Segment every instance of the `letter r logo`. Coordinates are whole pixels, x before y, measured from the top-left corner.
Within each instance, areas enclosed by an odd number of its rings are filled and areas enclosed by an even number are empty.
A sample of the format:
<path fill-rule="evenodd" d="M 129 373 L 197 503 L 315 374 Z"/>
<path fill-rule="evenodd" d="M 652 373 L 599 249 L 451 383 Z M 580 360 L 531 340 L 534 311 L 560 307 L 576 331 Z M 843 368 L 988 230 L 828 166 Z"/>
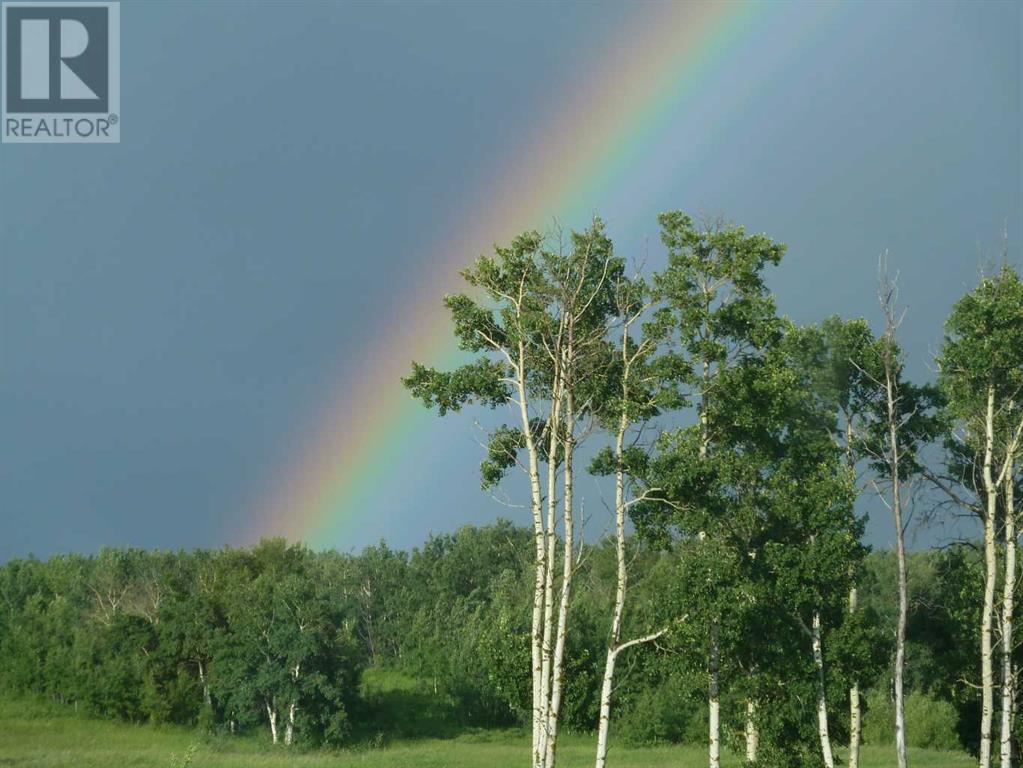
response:
<path fill-rule="evenodd" d="M 5 6 L 5 29 L 6 111 L 17 113 L 102 113 L 108 111 L 109 81 L 109 42 L 108 7 L 77 5 L 59 6 L 40 4 Z"/>
<path fill-rule="evenodd" d="M 60 69 L 60 99 L 99 99 L 98 95 L 76 74 L 69 61 L 81 56 L 88 48 L 88 30 L 79 20 L 62 18 L 59 22 L 59 56 L 51 62 L 50 28 L 54 21 L 42 19 L 22 19 L 21 24 L 21 99 L 50 99 L 50 67 L 56 64 Z"/>

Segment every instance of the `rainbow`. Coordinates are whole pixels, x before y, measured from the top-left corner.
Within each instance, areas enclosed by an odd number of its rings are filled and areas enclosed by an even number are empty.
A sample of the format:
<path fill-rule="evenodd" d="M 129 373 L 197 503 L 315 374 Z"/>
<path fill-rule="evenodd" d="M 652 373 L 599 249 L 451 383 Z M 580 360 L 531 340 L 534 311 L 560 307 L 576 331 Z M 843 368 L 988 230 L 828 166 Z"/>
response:
<path fill-rule="evenodd" d="M 366 372 L 357 390 L 340 391 L 320 421 L 320 431 L 276 481 L 255 512 L 252 539 L 280 534 L 318 548 L 338 546 L 412 433 L 427 428 L 428 413 L 401 387 L 400 378 L 409 372 L 411 359 L 442 367 L 460 359 L 440 297 L 458 287 L 457 272 L 489 243 L 501 241 L 525 229 L 540 228 L 555 215 L 573 222 L 590 216 L 599 192 L 615 182 L 649 143 L 649 137 L 683 112 L 690 94 L 710 78 L 723 58 L 739 47 L 765 6 L 734 3 L 672 3 L 647 6 L 633 27 L 617 34 L 609 49 L 593 59 L 579 82 L 572 83 L 551 121 L 538 125 L 535 134 L 528 138 L 505 174 L 497 174 L 478 207 L 458 219 L 471 224 L 434 249 L 435 256 L 426 260 L 418 302 L 395 311 L 401 318 L 387 337 L 367 340 L 367 355 L 360 368 Z"/>

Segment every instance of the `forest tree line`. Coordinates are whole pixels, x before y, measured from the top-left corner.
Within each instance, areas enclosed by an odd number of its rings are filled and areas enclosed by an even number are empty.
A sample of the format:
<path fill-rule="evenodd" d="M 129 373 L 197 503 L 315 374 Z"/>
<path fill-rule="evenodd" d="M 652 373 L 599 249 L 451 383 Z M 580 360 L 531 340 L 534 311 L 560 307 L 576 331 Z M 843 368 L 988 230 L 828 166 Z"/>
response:
<path fill-rule="evenodd" d="M 766 280 L 786 249 L 770 238 L 721 221 L 698 223 L 679 211 L 659 216 L 666 267 L 645 277 L 617 254 L 600 221 L 567 237 L 525 233 L 463 271 L 467 292 L 444 297 L 465 362 L 449 371 L 414 363 L 404 386 L 441 415 L 471 407 L 493 409 L 479 476 L 483 487 L 525 501 L 531 527 L 499 525 L 436 538 L 408 555 L 377 546 L 357 556 L 313 552 L 274 539 L 248 550 L 169 554 L 111 550 L 97 556 L 11 562 L 4 569 L 0 667 L 5 684 L 127 718 L 198 722 L 232 731 L 266 728 L 274 742 L 342 743 L 374 718 L 374 702 L 359 682 L 366 668 L 399 668 L 426 684 L 436 706 L 462 724 L 522 725 L 530 729 L 532 768 L 555 768 L 559 733 L 565 728 L 595 730 L 595 767 L 608 765 L 610 738 L 704 742 L 710 768 L 720 768 L 722 748 L 734 748 L 751 766 L 835 768 L 840 744 L 853 768 L 863 739 L 891 737 L 898 768 L 907 766 L 909 744 L 954 736 L 989 768 L 995 755 L 1006 768 L 1017 758 L 1018 674 L 1016 519 L 1023 480 L 1023 282 L 1005 259 L 951 309 L 935 360 L 936 382 L 912 382 L 906 375 L 896 282 L 882 271 L 876 307 L 864 307 L 868 319 L 831 317 L 800 327 L 780 312 Z M 984 533 L 978 541 L 934 552 L 908 554 L 905 534 L 913 517 L 973 517 Z M 582 539 L 584 477 L 611 489 L 609 537 L 593 546 Z M 863 498 L 886 515 L 895 551 L 872 555 L 864 544 Z"/>
<path fill-rule="evenodd" d="M 251 549 L 178 552 L 108 549 L 95 556 L 71 555 L 9 561 L 0 570 L 0 685 L 10 694 L 43 696 L 88 714 L 131 721 L 192 725 L 240 735 L 261 732 L 273 739 L 269 709 L 276 711 L 277 738 L 305 745 L 341 746 L 394 727 L 395 735 L 436 735 L 437 720 L 447 728 L 528 726 L 530 720 L 529 627 L 532 533 L 506 522 L 434 537 L 411 553 L 373 545 L 357 555 L 317 552 L 271 539 Z M 976 746 L 980 691 L 963 682 L 974 674 L 982 589 L 982 561 L 975 546 L 911 553 L 913 583 L 908 639 L 911 745 L 944 749 Z M 657 643 L 631 660 L 617 681 L 616 735 L 627 744 L 700 743 L 705 737 L 704 671 L 688 661 L 681 641 Z M 838 643 L 839 633 L 827 632 L 829 687 L 837 701 L 846 690 L 849 667 L 865 668 L 866 740 L 882 744 L 893 740 L 890 664 L 894 654 L 895 566 L 892 552 L 874 552 L 865 559 L 860 592 L 861 635 Z M 583 548 L 572 619 L 570 685 L 565 704 L 565 725 L 574 732 L 596 729 L 608 627 L 606 607 L 615 590 L 616 548 L 611 539 Z M 675 558 L 629 539 L 634 599 L 627 628 L 638 632 L 669 617 L 679 598 Z M 367 668 L 397 671 L 415 680 L 429 731 L 383 719 L 373 691 L 364 691 L 359 679 Z M 731 686 L 723 701 L 728 742 L 742 749 L 745 712 L 742 696 Z M 835 736 L 843 739 L 848 723 L 836 716 Z"/>

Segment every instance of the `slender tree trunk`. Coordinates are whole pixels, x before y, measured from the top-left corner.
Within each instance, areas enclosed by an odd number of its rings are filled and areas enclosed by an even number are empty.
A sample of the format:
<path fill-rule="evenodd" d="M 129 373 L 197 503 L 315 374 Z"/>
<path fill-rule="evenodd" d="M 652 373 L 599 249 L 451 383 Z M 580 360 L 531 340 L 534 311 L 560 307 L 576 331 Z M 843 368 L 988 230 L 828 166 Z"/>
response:
<path fill-rule="evenodd" d="M 596 750 L 595 768 L 605 768 L 607 758 L 609 726 L 614 673 L 616 664 L 617 650 L 614 645 L 610 645 L 607 651 L 604 673 L 601 690 L 598 726 L 597 751 Z"/>
<path fill-rule="evenodd" d="M 288 720 L 285 729 L 284 744 L 288 746 L 292 745 L 293 741 L 295 715 L 297 707 L 297 703 L 293 701 L 289 704 Z"/>
<path fill-rule="evenodd" d="M 553 669 L 554 643 L 554 571 L 556 559 L 557 471 L 557 456 L 560 446 L 560 426 L 563 383 L 560 366 L 556 370 L 550 414 L 548 444 L 548 458 L 545 543 L 546 549 L 545 557 L 546 563 L 543 586 L 543 604 L 541 650 L 539 736 L 537 748 L 537 761 L 540 766 L 546 766 L 550 734 L 549 730 L 551 710 L 551 677 Z"/>
<path fill-rule="evenodd" d="M 365 613 L 366 637 L 369 655 L 374 665 L 378 665 L 378 650 L 375 640 L 375 636 L 372 605 L 372 598 L 373 590 L 371 581 L 367 579 L 363 584 L 360 591 L 365 599 Z"/>
<path fill-rule="evenodd" d="M 208 710 L 212 710 L 212 700 L 208 682 L 203 663 L 200 659 L 198 662 L 198 672 L 203 692 L 203 697 L 204 703 Z"/>
<path fill-rule="evenodd" d="M 858 768 L 862 725 L 862 719 L 858 681 L 854 681 L 850 689 L 850 729 L 848 768 Z M 857 589 L 854 585 L 850 590 L 849 599 L 849 614 L 855 614 L 858 608 L 858 594 Z"/>
<path fill-rule="evenodd" d="M 521 424 L 526 448 L 534 533 L 534 586 L 531 630 L 532 716 L 532 768 L 542 768 L 540 745 L 542 702 L 541 674 L 542 670 L 543 598 L 547 566 L 544 528 L 542 518 L 542 494 L 540 481 L 538 452 L 529 415 L 527 393 L 524 374 L 525 364 L 524 346 L 520 342 L 518 350 L 518 359 L 516 377 Z"/>
<path fill-rule="evenodd" d="M 1002 745 L 1002 768 L 1012 768 L 1013 760 L 1013 718 L 1016 707 L 1016 678 L 1013 668 L 1013 614 L 1016 595 L 1016 511 L 1014 495 L 1014 456 L 1010 453 L 1006 458 L 1005 478 L 1006 490 L 1006 571 L 1002 602 Z"/>
<path fill-rule="evenodd" d="M 993 710 L 994 706 L 994 680 L 992 642 L 992 632 L 996 575 L 995 522 L 998 490 L 994 482 L 992 469 L 994 448 L 994 406 L 995 392 L 993 386 L 989 386 L 987 394 L 983 475 L 987 503 L 984 525 L 985 582 L 984 600 L 981 624 L 982 708 L 981 720 L 979 764 L 981 768 L 991 768 Z"/>
<path fill-rule="evenodd" d="M 710 768 L 720 768 L 720 735 L 719 646 L 720 627 L 716 618 L 711 625 L 709 641 L 708 698 L 708 735 L 709 739 L 708 754 Z M 709 393 L 711 373 L 709 361 L 704 360 L 702 367 L 702 386 L 700 416 L 701 439 L 700 448 L 700 458 L 706 458 L 709 450 L 710 437 L 709 430 Z"/>
<path fill-rule="evenodd" d="M 272 742 L 275 746 L 278 742 L 277 717 L 278 715 L 275 702 L 267 701 L 265 704 L 269 720 L 272 738 Z"/>
<path fill-rule="evenodd" d="M 897 760 L 897 768 L 907 768 L 907 746 L 906 739 L 904 685 L 906 629 L 908 613 L 908 596 L 907 573 L 904 539 L 902 528 L 901 501 L 895 506 L 898 511 L 895 516 L 898 531 L 896 553 L 897 554 L 899 605 L 896 633 L 896 649 L 894 683 L 895 703 L 895 729 Z"/>
<path fill-rule="evenodd" d="M 531 640 L 532 695 L 533 701 L 532 724 L 532 763 L 534 768 L 542 768 L 541 736 L 543 728 L 541 718 L 544 711 L 542 680 L 542 657 L 544 588 L 547 567 L 545 538 L 542 523 L 534 537 L 535 549 L 535 569 Z"/>
<path fill-rule="evenodd" d="M 615 526 L 616 585 L 600 701 L 595 768 L 606 768 L 609 727 L 615 670 L 618 655 L 628 646 L 649 642 L 664 634 L 665 630 L 622 644 L 622 632 L 628 583 L 627 551 L 626 547 L 625 450 L 625 438 L 630 425 L 629 405 L 632 401 L 632 365 L 639 355 L 629 356 L 630 324 L 641 315 L 637 314 L 623 323 L 621 344 L 622 364 L 622 407 L 615 435 L 614 453 L 615 463 L 615 504 L 614 508 Z"/>
<path fill-rule="evenodd" d="M 615 501 L 616 591 L 603 680 L 601 692 L 596 761 L 595 768 L 605 768 L 606 762 L 613 681 L 621 634 L 627 586 L 627 570 L 625 544 L 625 523 L 624 470 L 622 466 L 625 434 L 628 424 L 627 416 L 623 413 L 620 418 L 615 440 L 616 471 L 615 476 Z"/>
<path fill-rule="evenodd" d="M 543 606 L 541 643 L 542 657 L 540 677 L 541 697 L 541 707 L 539 715 L 540 726 L 538 758 L 541 766 L 545 766 L 549 734 L 548 730 L 550 714 L 551 692 L 551 677 L 553 661 L 554 609 L 554 571 L 556 563 L 556 545 L 557 541 L 553 511 L 549 509 L 545 541 L 546 551 L 545 555 L 546 565 L 544 577 L 542 602 Z M 548 494 L 553 497 L 556 489 L 555 482 L 551 477 L 548 487 Z"/>
<path fill-rule="evenodd" d="M 1013 761 L 1013 718 L 1016 707 L 1016 679 L 1013 667 L 1013 624 L 1016 593 L 1016 520 L 1015 479 L 1012 474 L 1015 470 L 1014 441 L 1010 440 L 1005 466 L 1003 470 L 1006 503 L 1005 516 L 1005 535 L 1006 559 L 1002 598 L 1002 732 L 1000 736 L 1000 764 L 1004 768 L 1011 768 Z"/>
<path fill-rule="evenodd" d="M 746 706 L 745 737 L 746 749 L 746 761 L 750 764 L 755 764 L 758 758 L 759 744 L 760 739 L 759 728 L 757 724 L 757 705 L 755 699 L 747 699 Z"/>
<path fill-rule="evenodd" d="M 895 528 L 898 587 L 898 613 L 896 631 L 896 648 L 894 678 L 896 755 L 898 768 L 907 768 L 907 754 L 905 726 L 904 680 L 906 627 L 908 612 L 908 593 L 905 545 L 905 528 L 903 517 L 900 471 L 900 449 L 898 435 L 900 419 L 896 378 L 895 361 L 891 359 L 892 352 L 888 351 L 885 361 L 886 391 L 889 450 L 889 461 L 892 489 L 892 510 Z M 889 318 L 888 339 L 894 344 L 893 321 Z"/>
<path fill-rule="evenodd" d="M 835 768 L 835 764 L 829 732 L 824 665 L 822 642 L 821 620 L 819 611 L 814 611 L 812 622 L 811 637 L 813 657 L 818 679 L 818 695 L 817 699 L 818 731 L 824 763 L 827 768 Z"/>
<path fill-rule="evenodd" d="M 1016 543 L 1014 497 L 1013 456 L 1006 456 L 1005 487 L 1004 540 L 1005 554 L 1003 596 L 1001 620 L 1002 662 L 1002 716 L 1000 736 L 1000 748 L 1001 768 L 1011 768 L 1013 761 L 1012 747 L 1013 740 L 1014 680 L 1012 659 L 1013 647 L 1014 594 L 1016 579 Z"/>
<path fill-rule="evenodd" d="M 563 687 L 564 665 L 564 656 L 567 634 L 568 613 L 570 608 L 572 584 L 575 570 L 574 555 L 574 535 L 573 492 L 574 470 L 573 466 L 574 450 L 574 405 L 571 385 L 566 387 L 564 412 L 565 434 L 564 441 L 563 502 L 564 530 L 563 569 L 552 672 L 551 695 L 547 731 L 546 767 L 555 768 L 557 738 Z M 568 355 L 572 355 L 572 348 L 570 343 Z"/>
<path fill-rule="evenodd" d="M 710 636 L 709 691 L 709 768 L 720 768 L 720 704 L 719 681 L 719 623 L 715 621 L 711 625 Z"/>
<path fill-rule="evenodd" d="M 297 697 L 291 701 L 288 711 L 288 719 L 286 724 L 284 742 L 286 746 L 292 745 L 294 733 L 295 719 L 298 704 Z M 292 671 L 292 679 L 297 684 L 300 672 L 300 664 L 296 663 Z"/>
<path fill-rule="evenodd" d="M 550 512 L 545 538 L 546 550 L 546 566 L 543 590 L 542 646 L 541 687 L 540 736 L 538 757 L 542 766 L 546 766 L 546 759 L 549 736 L 551 693 L 551 678 L 553 663 L 554 607 L 554 571 L 556 564 L 556 546 L 557 540 L 552 512 Z M 553 479 L 549 485 L 549 494 L 554 494 L 555 487 Z"/>
<path fill-rule="evenodd" d="M 849 700 L 850 730 L 848 768 L 859 768 L 859 759 L 862 736 L 862 714 L 858 679 L 854 678 L 849 693 Z M 855 471 L 855 459 L 853 450 L 854 432 L 851 415 L 848 411 L 843 411 L 845 422 L 845 444 L 846 458 L 850 471 Z M 858 609 L 858 591 L 854 582 L 849 591 L 849 613 L 851 617 L 855 615 Z"/>

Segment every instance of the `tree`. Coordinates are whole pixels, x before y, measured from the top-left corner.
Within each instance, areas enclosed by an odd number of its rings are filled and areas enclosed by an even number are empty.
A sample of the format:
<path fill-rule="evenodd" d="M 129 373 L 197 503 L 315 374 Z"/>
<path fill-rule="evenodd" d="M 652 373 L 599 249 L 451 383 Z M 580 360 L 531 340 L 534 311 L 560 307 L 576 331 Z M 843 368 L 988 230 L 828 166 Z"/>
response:
<path fill-rule="evenodd" d="M 266 721 L 273 743 L 293 744 L 303 728 L 310 741 L 339 742 L 346 732 L 347 705 L 353 696 L 358 665 L 352 640 L 337 612 L 337 596 L 319 586 L 324 582 L 307 549 L 276 539 L 263 541 L 250 552 L 233 552 L 218 559 L 223 569 L 223 598 L 227 624 L 214 659 L 214 690 L 231 718 L 242 724 Z"/>
<path fill-rule="evenodd" d="M 203 707 L 200 721 L 211 726 L 216 716 L 210 681 L 217 634 L 225 629 L 222 612 L 218 610 L 220 597 L 217 593 L 217 581 L 218 571 L 215 557 L 208 552 L 199 551 L 191 554 L 180 553 L 175 559 L 174 568 L 168 569 L 167 586 L 171 596 L 164 607 L 161 625 L 161 646 L 169 646 L 176 661 L 193 668 L 201 691 Z"/>
<path fill-rule="evenodd" d="M 382 666 L 399 658 L 401 641 L 409 629 L 401 623 L 401 618 L 408 615 L 406 608 L 409 599 L 408 558 L 406 553 L 390 549 L 383 541 L 377 545 L 365 548 L 359 557 L 351 563 L 354 582 L 351 597 L 358 617 L 357 632 L 368 651 L 371 663 L 375 666 Z"/>
<path fill-rule="evenodd" d="M 789 593 L 780 597 L 780 604 L 795 610 L 800 628 L 810 641 L 817 682 L 817 721 L 823 761 L 828 768 L 835 766 L 829 721 L 824 639 L 826 629 L 835 635 L 854 622 L 855 584 L 867 551 L 860 543 L 866 521 L 855 516 L 854 505 L 857 494 L 855 475 L 856 454 L 855 436 L 864 416 L 866 387 L 860 364 L 874 339 L 863 321 L 844 322 L 833 316 L 820 327 L 789 327 L 780 348 L 791 379 L 780 388 L 780 397 L 786 402 L 783 441 L 778 446 L 784 465 L 770 475 L 779 486 L 778 503 L 771 505 L 773 519 L 782 529 L 771 536 L 767 548 L 775 551 L 780 541 L 793 546 L 782 546 L 783 561 L 772 576 L 779 585 L 789 583 Z M 857 761 L 859 734 L 858 687 L 854 676 L 850 691 L 850 761 Z"/>
<path fill-rule="evenodd" d="M 903 353 L 898 343 L 897 334 L 902 319 L 897 306 L 898 294 L 896 282 L 890 278 L 883 263 L 879 279 L 878 298 L 884 322 L 884 331 L 858 366 L 870 385 L 868 414 L 860 444 L 874 474 L 873 483 L 878 497 L 892 513 L 895 537 L 898 609 L 895 631 L 895 651 L 893 665 L 894 712 L 897 766 L 903 768 L 907 765 L 907 744 L 905 726 L 906 631 L 909 607 L 909 596 L 905 536 L 910 520 L 906 505 L 908 485 L 925 471 L 919 459 L 922 448 L 935 439 L 941 427 L 935 413 L 940 401 L 939 393 L 930 385 L 917 386 L 905 379 Z"/>
<path fill-rule="evenodd" d="M 660 215 L 662 239 L 668 250 L 668 267 L 654 279 L 656 295 L 665 304 L 655 312 L 652 327 L 672 344 L 664 359 L 697 403 L 697 425 L 667 433 L 658 444 L 661 455 L 648 478 L 648 487 L 664 488 L 660 507 L 645 505 L 645 526 L 673 528 L 678 536 L 704 543 L 706 552 L 715 551 L 717 577 L 727 576 L 728 551 L 743 538 L 741 493 L 743 481 L 755 467 L 744 463 L 742 452 L 733 450 L 735 433 L 725 422 L 731 406 L 723 387 L 728 370 L 758 357 L 780 334 L 780 324 L 762 275 L 765 266 L 779 263 L 785 248 L 763 235 L 747 235 L 743 228 L 716 223 L 701 230 L 681 211 Z M 733 603 L 727 578 L 715 589 L 708 589 L 705 597 L 709 763 L 712 768 L 720 766 L 721 734 L 720 702 L 722 623 Z"/>
<path fill-rule="evenodd" d="M 883 377 L 878 367 L 877 341 L 864 319 L 846 321 L 835 315 L 826 319 L 820 326 L 800 329 L 798 333 L 789 334 L 789 353 L 794 359 L 793 364 L 806 371 L 808 389 L 812 392 L 818 407 L 831 414 L 829 429 L 834 443 L 844 456 L 848 471 L 855 475 L 863 457 L 869 458 L 869 452 L 863 449 L 877 398 L 875 383 Z M 855 571 L 857 562 L 850 564 L 852 582 L 848 594 L 848 620 L 842 623 L 856 628 L 845 634 L 860 635 L 846 650 L 858 656 L 859 664 L 850 666 L 851 680 L 848 692 L 849 702 L 849 768 L 858 768 L 862 726 L 860 674 L 870 675 L 869 653 L 865 657 L 859 649 L 871 646 L 871 638 L 863 635 L 865 627 L 857 614 L 859 610 L 858 586 Z"/>
<path fill-rule="evenodd" d="M 1011 764 L 1012 717 L 1015 694 L 1012 661 L 1012 630 L 1016 548 L 1014 478 L 1023 425 L 1023 288 L 1015 269 L 1005 264 L 996 275 L 983 278 L 977 288 L 957 302 L 946 322 L 945 336 L 939 359 L 939 380 L 948 402 L 947 414 L 954 430 L 948 442 L 950 473 L 976 499 L 984 498 L 983 505 L 963 501 L 981 514 L 984 527 L 985 586 L 981 619 L 981 668 L 982 708 L 980 728 L 980 766 L 989 768 L 991 760 L 995 678 L 993 648 L 994 605 L 997 576 L 997 517 L 1001 500 L 1004 518 L 1006 576 L 1004 585 L 1002 619 L 1002 710 L 1001 757 L 1003 766 Z M 938 483 L 952 495 L 959 497 L 949 483 Z"/>
<path fill-rule="evenodd" d="M 531 637 L 533 768 L 552 768 L 556 759 L 556 744 L 563 689 L 569 611 L 574 573 L 574 457 L 580 438 L 579 423 L 598 407 L 607 352 L 608 321 L 614 311 L 613 289 L 623 269 L 598 219 L 586 232 L 572 234 L 569 248 L 552 249 L 536 231 L 519 236 L 509 247 L 497 247 L 493 256 L 484 256 L 461 274 L 469 285 L 483 294 L 483 303 L 463 294 L 445 297 L 460 348 L 479 357 L 454 371 L 443 372 L 414 363 L 412 374 L 403 381 L 413 395 L 443 415 L 473 401 L 490 407 L 511 406 L 519 421 L 515 426 L 501 425 L 490 432 L 487 458 L 481 465 L 484 488 L 497 484 L 511 467 L 520 466 L 528 477 L 534 532 L 534 578 Z M 560 591 L 555 591 L 559 526 L 562 532 Z M 546 465 L 546 482 L 541 481 L 542 464 Z M 562 505 L 558 510 L 559 482 Z"/>
<path fill-rule="evenodd" d="M 650 490 L 642 490 L 632 498 L 628 497 L 629 486 L 634 486 L 646 467 L 647 453 L 638 443 L 644 425 L 663 410 L 678 406 L 682 403 L 670 374 L 655 356 L 663 340 L 664 325 L 651 324 L 640 338 L 634 338 L 635 330 L 652 307 L 648 286 L 640 279 L 629 280 L 622 278 L 616 287 L 615 300 L 619 339 L 610 364 L 610 388 L 601 417 L 613 437 L 613 445 L 600 452 L 591 465 L 592 474 L 614 475 L 614 505 L 615 591 L 600 698 L 595 768 L 606 766 L 613 689 L 618 656 L 627 649 L 656 640 L 666 632 L 664 628 L 623 641 L 623 631 L 628 580 L 626 521 L 630 509 L 647 498 Z"/>

